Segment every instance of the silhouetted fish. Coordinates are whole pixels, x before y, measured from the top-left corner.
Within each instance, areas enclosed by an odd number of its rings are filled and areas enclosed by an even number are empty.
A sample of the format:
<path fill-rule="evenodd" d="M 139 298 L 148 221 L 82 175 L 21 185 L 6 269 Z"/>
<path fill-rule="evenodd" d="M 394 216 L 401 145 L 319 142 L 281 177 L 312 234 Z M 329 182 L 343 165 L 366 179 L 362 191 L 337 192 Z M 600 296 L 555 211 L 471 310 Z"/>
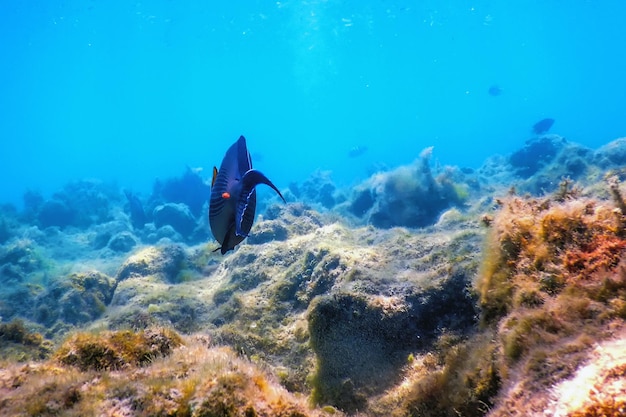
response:
<path fill-rule="evenodd" d="M 124 189 L 124 193 L 127 199 L 129 204 L 131 223 L 134 229 L 142 229 L 146 222 L 146 218 L 144 210 L 141 202 L 136 195 L 135 195 L 130 191 Z"/>
<path fill-rule="evenodd" d="M 555 120 L 550 118 L 545 118 L 534 124 L 532 129 L 533 133 L 537 134 L 541 134 L 546 132 L 549 131 L 553 124 Z"/>
<path fill-rule="evenodd" d="M 252 169 L 252 164 L 244 136 L 240 137 L 227 151 L 222 161 L 219 171 L 214 167 L 209 212 L 209 221 L 211 230 L 215 238 L 221 245 L 220 249 L 223 254 L 232 249 L 247 237 L 253 224 L 256 206 L 256 194 L 255 187 L 260 184 L 266 184 L 276 191 L 283 201 L 285 200 L 280 192 L 268 178 L 259 171 Z"/>
<path fill-rule="evenodd" d="M 493 85 L 488 89 L 488 93 L 492 96 L 498 96 L 502 94 L 502 89 L 497 85 Z"/>
<path fill-rule="evenodd" d="M 363 155 L 369 149 L 365 146 L 359 145 L 353 147 L 349 150 L 348 155 L 349 157 L 354 158 Z"/>

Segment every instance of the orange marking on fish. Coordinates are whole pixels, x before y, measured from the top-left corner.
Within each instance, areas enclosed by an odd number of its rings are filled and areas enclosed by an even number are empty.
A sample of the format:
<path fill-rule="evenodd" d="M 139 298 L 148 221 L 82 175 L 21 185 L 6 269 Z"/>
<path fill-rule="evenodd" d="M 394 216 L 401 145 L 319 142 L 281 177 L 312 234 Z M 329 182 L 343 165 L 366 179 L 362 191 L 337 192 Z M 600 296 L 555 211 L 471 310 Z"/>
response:
<path fill-rule="evenodd" d="M 231 197 L 230 193 L 226 192 L 222 193 L 222 198 L 227 199 L 229 199 Z"/>

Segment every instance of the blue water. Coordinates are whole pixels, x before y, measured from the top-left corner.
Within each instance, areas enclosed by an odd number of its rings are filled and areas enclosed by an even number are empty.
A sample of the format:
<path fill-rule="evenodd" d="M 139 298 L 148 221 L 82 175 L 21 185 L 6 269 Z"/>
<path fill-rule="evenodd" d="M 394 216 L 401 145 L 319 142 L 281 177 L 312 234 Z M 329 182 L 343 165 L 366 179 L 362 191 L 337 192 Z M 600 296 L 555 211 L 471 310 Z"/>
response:
<path fill-rule="evenodd" d="M 424 147 L 435 146 L 433 158 L 443 164 L 477 167 L 491 154 L 506 154 L 522 146 L 535 122 L 547 116 L 557 120 L 551 131 L 581 144 L 594 148 L 626 134 L 626 30 L 626 4 L 623 0 L 415 1 L 180 1 L 72 0 L 21 1 L 5 0 L 0 5 L 0 202 L 20 203 L 25 189 L 39 190 L 47 196 L 68 181 L 83 178 L 97 178 L 148 194 L 154 179 L 182 174 L 186 166 L 205 168 L 206 176 L 240 134 L 245 135 L 256 166 L 267 174 L 279 188 L 307 178 L 315 169 L 331 170 L 337 183 L 348 185 L 367 177 L 373 165 L 391 167 L 413 161 Z M 353 146 L 366 146 L 368 151 L 355 159 L 347 156 Z M 497 97 L 487 93 L 492 84 L 503 90 Z"/>

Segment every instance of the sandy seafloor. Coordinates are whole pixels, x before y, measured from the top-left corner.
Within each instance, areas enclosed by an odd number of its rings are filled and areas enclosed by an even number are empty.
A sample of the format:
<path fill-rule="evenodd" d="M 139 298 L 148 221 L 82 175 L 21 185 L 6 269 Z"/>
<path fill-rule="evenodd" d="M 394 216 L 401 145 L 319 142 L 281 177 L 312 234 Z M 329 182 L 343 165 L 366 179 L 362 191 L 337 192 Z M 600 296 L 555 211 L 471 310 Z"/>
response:
<path fill-rule="evenodd" d="M 0 356 L 0 415 L 205 416 L 293 416 L 326 415 L 392 416 L 567 416 L 626 415 L 626 218 L 623 181 L 626 158 L 626 139 L 618 139 L 598 149 L 589 149 L 552 134 L 535 136 L 513 154 L 491 157 L 477 170 L 434 165 L 431 147 L 412 164 L 378 172 L 350 189 L 336 187 L 329 172 L 315 172 L 309 179 L 282 189 L 287 204 L 268 193 L 260 193 L 258 215 L 249 237 L 233 251 L 221 256 L 207 226 L 207 200 L 211 180 L 190 169 L 175 177 L 157 181 L 150 195 L 137 194 L 146 218 L 138 218 L 120 186 L 92 180 L 76 180 L 49 196 L 26 192 L 23 209 L 2 205 L 0 220 Z"/>

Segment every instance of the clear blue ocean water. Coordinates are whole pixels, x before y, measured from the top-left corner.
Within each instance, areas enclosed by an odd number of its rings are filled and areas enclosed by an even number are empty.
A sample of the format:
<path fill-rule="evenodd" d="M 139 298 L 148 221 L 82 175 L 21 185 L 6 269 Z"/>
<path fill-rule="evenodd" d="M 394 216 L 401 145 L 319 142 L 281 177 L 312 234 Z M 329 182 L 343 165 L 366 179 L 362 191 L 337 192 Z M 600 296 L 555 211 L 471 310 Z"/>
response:
<path fill-rule="evenodd" d="M 349 185 L 366 178 L 374 166 L 393 167 L 413 161 L 424 147 L 434 146 L 433 159 L 442 164 L 479 167 L 489 155 L 508 153 L 523 146 L 533 124 L 546 116 L 556 119 L 552 131 L 583 145 L 594 148 L 626 134 L 626 2 L 620 0 L 402 1 L 224 1 L 27 1 L 3 0 L 0 5 L 0 201 L 21 205 L 21 196 L 27 189 L 41 191 L 46 197 L 72 179 L 95 178 L 148 194 L 155 179 L 183 174 L 185 167 L 204 167 L 207 178 L 213 165 L 219 165 L 225 149 L 242 134 L 246 136 L 255 166 L 267 174 L 280 189 L 306 178 L 317 169 L 330 170 L 337 184 Z M 355 146 L 367 147 L 365 154 L 351 159 L 347 153 Z M 491 86 L 499 86 L 501 95 L 488 94 Z"/>

